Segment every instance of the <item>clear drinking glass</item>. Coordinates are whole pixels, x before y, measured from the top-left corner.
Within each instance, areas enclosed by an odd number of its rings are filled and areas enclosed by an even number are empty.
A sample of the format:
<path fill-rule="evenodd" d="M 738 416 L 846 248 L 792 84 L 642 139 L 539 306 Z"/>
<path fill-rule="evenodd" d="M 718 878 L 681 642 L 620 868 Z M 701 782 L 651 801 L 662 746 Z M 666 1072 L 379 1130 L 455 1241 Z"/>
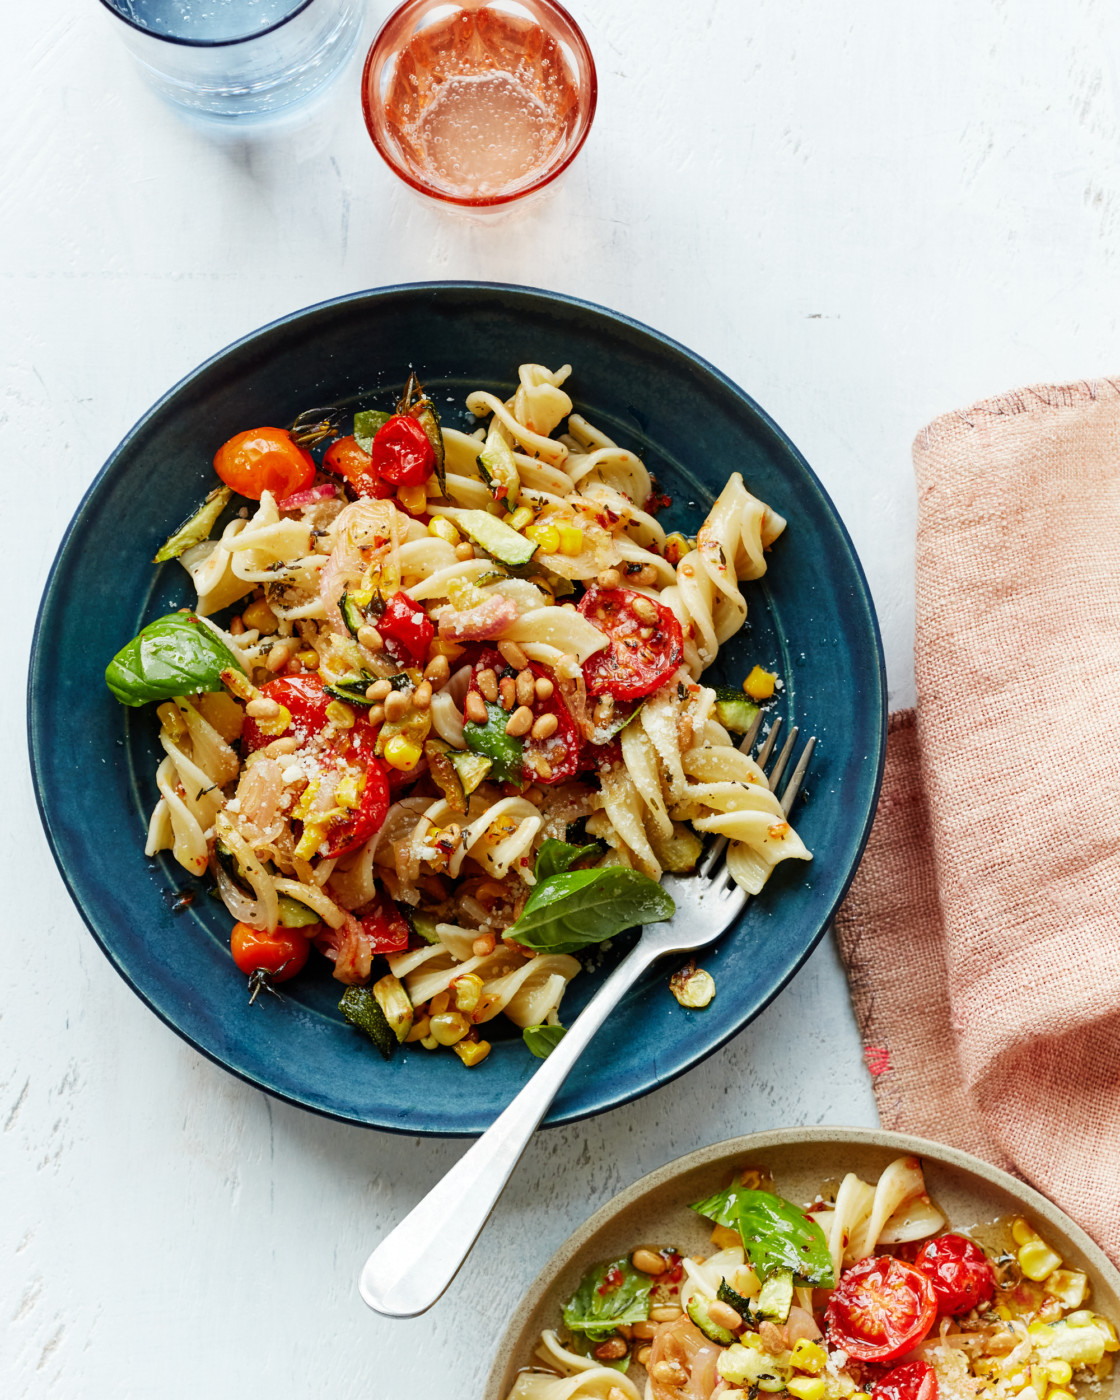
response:
<path fill-rule="evenodd" d="M 123 23 L 120 33 L 148 82 L 164 99 L 210 117 L 242 118 L 265 115 L 284 109 L 316 92 L 340 70 L 361 29 L 366 0 L 100 0 Z"/>
<path fill-rule="evenodd" d="M 496 210 L 550 185 L 571 164 L 587 137 L 596 107 L 597 83 L 594 61 L 582 32 L 568 13 L 553 0 L 407 0 L 385 21 L 368 54 L 361 93 L 367 129 L 377 149 L 393 171 L 414 189 L 447 203 L 484 212 Z"/>

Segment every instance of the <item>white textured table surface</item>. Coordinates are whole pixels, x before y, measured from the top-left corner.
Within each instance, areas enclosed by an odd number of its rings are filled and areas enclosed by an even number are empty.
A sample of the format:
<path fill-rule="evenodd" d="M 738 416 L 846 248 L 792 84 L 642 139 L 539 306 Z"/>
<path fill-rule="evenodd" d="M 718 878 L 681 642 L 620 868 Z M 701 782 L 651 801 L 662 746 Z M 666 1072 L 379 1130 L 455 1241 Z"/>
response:
<path fill-rule="evenodd" d="M 929 6 L 805 0 L 571 0 L 600 64 L 600 111 L 588 145 L 557 198 L 521 220 L 485 229 L 452 221 L 398 187 L 372 151 L 359 118 L 356 72 L 347 73 L 316 114 L 286 129 L 221 141 L 185 126 L 141 87 L 95 0 L 0 6 L 6 80 L 0 92 L 6 545 L 2 557 L 13 674 L 2 701 L 13 754 L 3 807 L 8 874 L 0 1051 L 0 1389 L 5 1396 L 232 1400 L 241 1396 L 472 1400 L 511 1304 L 552 1250 L 593 1207 L 645 1171 L 701 1144 L 747 1130 L 808 1122 L 873 1123 L 874 1107 L 841 972 L 828 942 L 766 1015 L 694 1073 L 629 1108 L 536 1140 L 475 1255 L 443 1303 L 423 1321 L 391 1325 L 364 1310 L 354 1284 L 367 1249 L 463 1151 L 461 1142 L 404 1140 L 336 1125 L 273 1102 L 201 1059 L 145 1010 L 110 969 L 67 900 L 38 827 L 22 744 L 22 672 L 38 597 L 62 529 L 91 477 L 128 426 L 176 379 L 229 340 L 305 303 L 379 283 L 454 276 L 529 283 L 603 302 L 674 335 L 718 364 L 769 409 L 804 451 L 838 504 L 866 565 L 884 629 L 893 705 L 912 700 L 912 435 L 931 415 L 1018 383 L 1114 370 L 1120 240 L 1120 145 L 1111 57 L 1120 56 L 1120 27 L 1104 0 L 944 0 Z"/>

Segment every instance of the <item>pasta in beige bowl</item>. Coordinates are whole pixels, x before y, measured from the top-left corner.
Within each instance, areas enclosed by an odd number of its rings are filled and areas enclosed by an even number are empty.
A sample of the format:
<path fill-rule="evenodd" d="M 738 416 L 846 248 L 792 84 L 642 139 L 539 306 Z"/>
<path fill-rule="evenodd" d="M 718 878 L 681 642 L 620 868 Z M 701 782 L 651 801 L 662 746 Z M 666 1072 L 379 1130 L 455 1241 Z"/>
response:
<path fill-rule="evenodd" d="M 798 1204 L 814 1201 L 826 1183 L 834 1186 L 851 1173 L 873 1184 L 900 1155 L 920 1158 L 929 1197 L 948 1222 L 946 1228 L 967 1234 L 1013 1217 L 1026 1217 L 1061 1257 L 1064 1267 L 1089 1275 L 1089 1307 L 1113 1319 L 1120 1315 L 1120 1275 L 1085 1232 L 1043 1196 L 1021 1182 L 963 1152 L 914 1137 L 866 1129 L 814 1127 L 760 1133 L 728 1140 L 685 1156 L 648 1175 L 606 1204 L 576 1231 L 545 1266 L 508 1323 L 482 1394 L 483 1400 L 502 1400 L 527 1388 L 518 1378 L 530 1367 L 539 1366 L 542 1335 L 561 1327 L 562 1309 L 590 1268 L 655 1242 L 672 1246 L 683 1255 L 711 1256 L 712 1225 L 688 1206 L 726 1187 L 729 1178 L 748 1164 L 770 1174 L 780 1195 Z M 561 1376 L 561 1360 L 554 1385 L 534 1387 L 534 1400 L 608 1400 L 613 1388 L 627 1400 L 648 1395 L 644 1369 L 634 1365 L 621 1383 L 617 1372 L 598 1367 Z M 1094 1400 L 1109 1400 L 1117 1393 L 1115 1373 L 1091 1384 Z"/>

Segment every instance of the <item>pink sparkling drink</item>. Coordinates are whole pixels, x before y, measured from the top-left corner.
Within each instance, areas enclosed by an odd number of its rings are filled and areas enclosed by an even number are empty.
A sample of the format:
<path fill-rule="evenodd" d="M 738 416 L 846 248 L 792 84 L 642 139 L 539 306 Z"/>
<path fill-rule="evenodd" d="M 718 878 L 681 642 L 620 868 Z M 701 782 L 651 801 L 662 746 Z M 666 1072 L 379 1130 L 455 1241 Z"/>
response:
<path fill-rule="evenodd" d="M 367 125 L 377 148 L 396 173 L 420 191 L 452 203 L 475 207 L 505 204 L 549 183 L 576 155 L 586 135 L 596 102 L 594 66 L 582 36 L 560 8 L 543 0 L 494 0 L 490 3 L 433 4 L 412 0 L 388 19 L 367 58 L 363 94 Z"/>

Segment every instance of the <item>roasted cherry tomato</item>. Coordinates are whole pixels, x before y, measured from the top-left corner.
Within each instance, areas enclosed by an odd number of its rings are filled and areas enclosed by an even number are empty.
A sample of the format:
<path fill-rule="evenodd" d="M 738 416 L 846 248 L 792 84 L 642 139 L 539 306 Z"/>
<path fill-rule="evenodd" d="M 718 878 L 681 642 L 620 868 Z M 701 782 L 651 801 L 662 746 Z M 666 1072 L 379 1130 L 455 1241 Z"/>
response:
<path fill-rule="evenodd" d="M 370 941 L 373 954 L 385 954 L 403 951 L 408 947 L 410 932 L 408 924 L 394 902 L 386 898 L 379 898 L 354 913 Z"/>
<path fill-rule="evenodd" d="M 890 1362 L 903 1355 L 927 1335 L 937 1315 L 937 1304 L 932 1285 L 923 1273 L 890 1256 L 866 1258 L 843 1273 L 829 1300 L 827 1311 L 829 1340 L 855 1359 L 868 1362 Z"/>
<path fill-rule="evenodd" d="M 261 930 L 242 922 L 234 924 L 231 936 L 231 952 L 237 968 L 246 975 L 262 972 L 267 973 L 272 982 L 283 982 L 297 975 L 307 962 L 310 944 L 302 930 L 279 927 L 272 931 Z M 309 932 L 318 932 L 320 925 L 309 926 Z"/>
<path fill-rule="evenodd" d="M 386 648 L 398 663 L 404 665 L 423 665 L 427 657 L 428 648 L 435 635 L 435 629 L 423 608 L 401 590 L 389 597 L 383 614 L 375 619 L 377 628 L 386 644 Z"/>
<path fill-rule="evenodd" d="M 554 715 L 558 723 L 552 734 L 542 739 L 533 739 L 530 733 L 521 738 L 502 734 L 496 737 L 496 744 L 510 748 L 510 752 L 502 757 L 512 766 L 516 758 L 516 746 L 521 745 L 523 783 L 553 785 L 573 776 L 579 771 L 581 759 L 581 741 L 576 724 L 554 683 L 553 694 L 545 701 L 535 697 L 531 705 L 534 721 L 545 715 Z M 500 683 L 503 677 L 514 677 L 516 672 L 495 649 L 483 648 L 476 658 L 469 689 L 481 695 L 478 683 L 479 672 L 487 669 L 492 670 Z M 546 670 L 530 662 L 528 668 L 535 678 L 553 679 Z"/>
<path fill-rule="evenodd" d="M 940 1312 L 952 1316 L 960 1315 L 989 1302 L 994 1294 L 995 1280 L 993 1268 L 986 1255 L 976 1244 L 959 1234 L 949 1233 L 928 1242 L 922 1247 L 914 1261 L 914 1266 L 927 1277 L 932 1285 Z"/>
<path fill-rule="evenodd" d="M 581 760 L 581 740 L 578 727 L 560 694 L 558 684 L 547 700 L 534 699 L 533 708 L 535 717 L 553 715 L 557 720 L 557 728 L 549 737 L 535 740 L 530 733 L 525 740 L 523 773 L 526 781 L 549 785 L 556 784 L 574 776 L 579 771 Z M 529 668 L 535 678 L 554 679 L 538 664 L 530 663 Z"/>
<path fill-rule="evenodd" d="M 323 466 L 325 470 L 343 478 L 359 496 L 385 498 L 394 495 L 395 487 L 387 481 L 382 481 L 373 469 L 370 454 L 361 447 L 353 436 L 347 436 L 334 441 L 324 455 Z"/>
<path fill-rule="evenodd" d="M 220 478 L 237 493 L 250 499 L 259 500 L 265 490 L 270 491 L 278 501 L 308 487 L 313 483 L 316 470 L 314 460 L 308 452 L 293 442 L 286 430 L 269 427 L 263 427 L 238 434 L 219 447 L 214 459 L 214 468 Z"/>
<path fill-rule="evenodd" d="M 380 828 L 389 807 L 389 788 L 384 768 L 375 754 L 376 732 L 363 712 L 357 712 L 353 726 L 347 730 L 328 727 L 327 709 L 331 699 L 317 674 L 278 678 L 261 686 L 261 694 L 287 708 L 292 722 L 279 734 L 263 734 L 256 720 L 246 715 L 241 738 L 242 750 L 246 755 L 281 737 L 295 736 L 301 746 L 289 758 L 299 763 L 309 777 L 328 772 L 363 780 L 357 806 L 333 821 L 326 833 L 326 858 L 336 858 L 359 847 Z"/>
<path fill-rule="evenodd" d="M 915 1361 L 895 1368 L 875 1384 L 872 1393 L 873 1400 L 939 1400 L 939 1387 L 936 1375 L 929 1363 Z"/>
<path fill-rule="evenodd" d="M 578 610 L 610 639 L 608 647 L 592 655 L 584 665 L 583 671 L 589 695 L 608 694 L 619 700 L 631 700 L 650 695 L 674 675 L 683 658 L 683 638 L 679 622 L 669 608 L 632 590 L 622 589 L 603 589 L 593 585 L 583 596 Z"/>
<path fill-rule="evenodd" d="M 372 443 L 371 456 L 373 470 L 381 480 L 395 486 L 416 486 L 424 482 L 434 469 L 435 457 L 433 446 L 420 423 L 414 418 L 398 414 L 389 418 L 378 431 Z"/>

